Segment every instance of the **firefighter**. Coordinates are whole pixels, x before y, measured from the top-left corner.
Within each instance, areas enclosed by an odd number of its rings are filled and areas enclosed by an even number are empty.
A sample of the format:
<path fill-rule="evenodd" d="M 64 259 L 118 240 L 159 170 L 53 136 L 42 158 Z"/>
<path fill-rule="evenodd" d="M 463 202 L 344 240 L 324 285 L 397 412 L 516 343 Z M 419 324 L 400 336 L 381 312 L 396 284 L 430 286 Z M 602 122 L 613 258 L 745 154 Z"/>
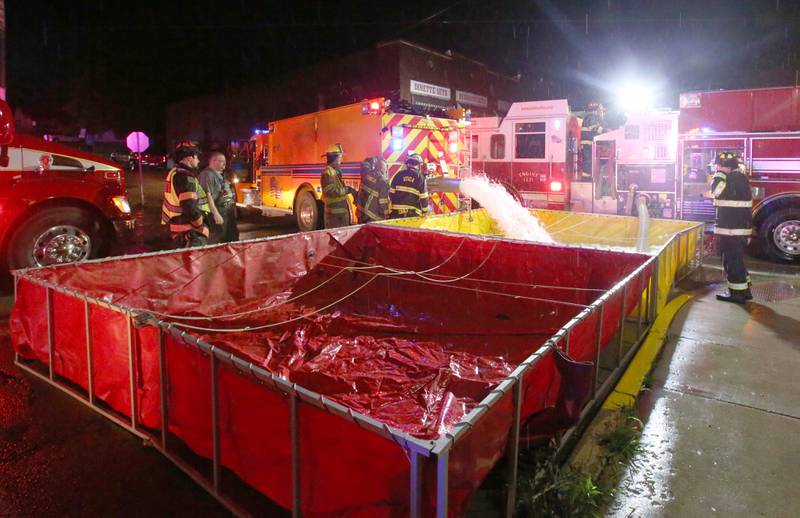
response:
<path fill-rule="evenodd" d="M 396 173 L 392 178 L 389 193 L 391 205 L 390 218 L 399 218 L 421 216 L 429 210 L 429 197 L 426 180 L 420 169 L 423 162 L 420 154 L 410 153 L 405 163 L 405 168 Z"/>
<path fill-rule="evenodd" d="M 334 144 L 329 147 L 326 153 L 327 164 L 321 176 L 322 198 L 324 205 L 324 228 L 333 228 L 352 225 L 349 203 L 347 197 L 351 193 L 355 198 L 357 191 L 353 188 L 348 186 L 344 183 L 340 167 L 343 155 L 343 147 L 339 144 Z"/>
<path fill-rule="evenodd" d="M 752 203 L 752 191 L 748 178 L 739 168 L 739 161 L 735 154 L 724 151 L 715 158 L 716 171 L 712 179 L 712 193 L 717 214 L 714 232 L 718 241 L 726 275 L 729 293 L 716 295 L 717 300 L 741 304 L 752 298 L 748 273 L 744 261 L 744 250 L 750 239 L 751 233 Z"/>
<path fill-rule="evenodd" d="M 194 142 L 181 142 L 176 147 L 173 153 L 175 167 L 170 170 L 166 178 L 162 211 L 162 225 L 168 225 L 172 241 L 173 248 L 193 247 L 207 245 L 209 233 L 207 221 L 211 212 L 206 194 L 197 178 L 200 150 Z"/>
<path fill-rule="evenodd" d="M 356 210 L 359 223 L 366 223 L 386 219 L 389 212 L 389 184 L 387 176 L 388 167 L 386 161 L 382 158 L 377 156 L 365 159 L 362 164 L 360 189 L 356 198 Z"/>

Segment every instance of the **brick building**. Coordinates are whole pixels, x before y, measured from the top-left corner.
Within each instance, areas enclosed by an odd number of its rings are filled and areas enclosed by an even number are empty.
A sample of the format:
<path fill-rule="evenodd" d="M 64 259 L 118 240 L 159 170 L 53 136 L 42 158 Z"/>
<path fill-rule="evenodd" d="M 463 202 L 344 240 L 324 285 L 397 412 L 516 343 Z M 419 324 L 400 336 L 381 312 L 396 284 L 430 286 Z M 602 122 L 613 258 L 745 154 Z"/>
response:
<path fill-rule="evenodd" d="M 374 48 L 310 66 L 263 82 L 211 95 L 193 98 L 171 104 L 167 109 L 166 136 L 168 149 L 179 139 L 189 138 L 210 145 L 225 147 L 232 141 L 248 139 L 255 129 L 264 128 L 269 121 L 350 103 L 373 97 L 385 97 L 392 100 L 395 106 L 409 104 L 417 110 L 434 111 L 459 106 L 470 109 L 475 116 L 504 114 L 512 101 L 523 100 L 521 80 L 492 72 L 486 65 L 455 53 L 434 51 L 403 40 L 379 43 Z"/>

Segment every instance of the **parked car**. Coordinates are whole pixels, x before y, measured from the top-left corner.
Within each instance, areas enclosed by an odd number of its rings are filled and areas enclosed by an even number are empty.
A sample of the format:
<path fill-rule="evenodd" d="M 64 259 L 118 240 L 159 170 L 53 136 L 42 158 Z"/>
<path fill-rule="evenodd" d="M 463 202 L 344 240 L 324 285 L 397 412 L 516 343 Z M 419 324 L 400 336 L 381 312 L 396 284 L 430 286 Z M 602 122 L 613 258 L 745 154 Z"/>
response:
<path fill-rule="evenodd" d="M 166 168 L 167 164 L 167 158 L 165 155 L 157 154 L 141 154 L 142 167 L 159 168 Z"/>

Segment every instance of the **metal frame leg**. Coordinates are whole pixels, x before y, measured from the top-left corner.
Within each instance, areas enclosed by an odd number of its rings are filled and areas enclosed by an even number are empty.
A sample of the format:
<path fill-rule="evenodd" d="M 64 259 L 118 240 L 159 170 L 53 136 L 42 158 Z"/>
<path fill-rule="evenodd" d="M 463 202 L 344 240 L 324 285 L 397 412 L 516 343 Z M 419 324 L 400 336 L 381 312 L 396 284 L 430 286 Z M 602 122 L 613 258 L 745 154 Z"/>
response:
<path fill-rule="evenodd" d="M 299 417 L 299 402 L 298 397 L 294 394 L 289 395 L 290 415 L 291 453 L 292 500 L 292 514 L 293 518 L 299 518 L 301 514 L 300 456 Z"/>
<path fill-rule="evenodd" d="M 213 352 L 209 356 L 210 360 L 211 390 L 211 408 L 212 430 L 212 477 L 213 489 L 217 494 L 219 491 L 220 465 L 220 446 L 218 408 L 218 387 L 217 360 Z"/>
<path fill-rule="evenodd" d="M 506 512 L 506 517 L 510 518 L 514 516 L 516 509 L 519 451 L 521 410 L 522 398 L 522 379 L 521 376 L 514 385 L 512 390 L 513 404 L 513 417 L 511 431 L 511 435 L 509 439 L 509 463 L 508 482 Z"/>
<path fill-rule="evenodd" d="M 88 300 L 84 300 L 86 344 L 87 378 L 88 399 L 90 404 L 94 405 L 93 380 L 92 341 L 90 318 L 90 306 Z"/>
<path fill-rule="evenodd" d="M 161 420 L 161 447 L 167 453 L 167 439 L 169 418 L 168 413 L 168 381 L 166 357 L 166 349 L 165 336 L 161 327 L 158 327 L 158 355 L 160 379 L 160 398 Z"/>
<path fill-rule="evenodd" d="M 439 453 L 437 460 L 437 495 L 436 518 L 448 518 L 449 481 L 448 477 L 449 467 L 449 450 Z"/>
<path fill-rule="evenodd" d="M 136 411 L 137 407 L 136 402 L 136 390 L 135 367 L 134 355 L 135 345 L 135 331 L 132 317 L 127 314 L 126 319 L 128 330 L 128 353 L 130 397 L 130 416 L 131 428 L 136 430 Z"/>
<path fill-rule="evenodd" d="M 592 388 L 592 397 L 594 398 L 596 395 L 599 381 L 600 361 L 602 338 L 603 312 L 603 307 L 602 303 L 597 309 L 598 317 L 595 344 L 595 354 L 594 377 Z"/>
<path fill-rule="evenodd" d="M 48 368 L 50 381 L 54 381 L 55 375 L 54 363 L 55 357 L 55 352 L 54 335 L 55 329 L 53 305 L 53 292 L 52 288 L 48 287 L 46 289 L 46 301 L 47 323 L 48 356 Z"/>
<path fill-rule="evenodd" d="M 619 335 L 617 352 L 615 360 L 617 366 L 619 366 L 623 357 L 624 339 L 624 335 L 626 316 L 627 283 L 623 287 L 622 291 L 621 310 L 619 326 Z"/>
<path fill-rule="evenodd" d="M 410 501 L 409 514 L 411 518 L 420 518 L 422 515 L 422 463 L 420 454 L 412 451 L 410 454 Z"/>

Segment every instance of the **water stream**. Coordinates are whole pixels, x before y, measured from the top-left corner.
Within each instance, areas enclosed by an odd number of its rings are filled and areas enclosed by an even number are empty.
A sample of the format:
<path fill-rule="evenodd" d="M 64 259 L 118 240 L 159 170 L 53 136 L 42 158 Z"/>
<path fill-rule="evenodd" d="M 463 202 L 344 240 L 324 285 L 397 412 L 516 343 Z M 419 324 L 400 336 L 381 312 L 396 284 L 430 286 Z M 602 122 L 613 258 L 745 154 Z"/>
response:
<path fill-rule="evenodd" d="M 550 243 L 554 242 L 537 218 L 530 213 L 528 209 L 520 205 L 514 197 L 508 193 L 502 185 L 492 182 L 486 177 L 481 175 L 462 179 L 460 187 L 461 192 L 476 200 L 489 214 L 497 223 L 506 238 Z"/>

